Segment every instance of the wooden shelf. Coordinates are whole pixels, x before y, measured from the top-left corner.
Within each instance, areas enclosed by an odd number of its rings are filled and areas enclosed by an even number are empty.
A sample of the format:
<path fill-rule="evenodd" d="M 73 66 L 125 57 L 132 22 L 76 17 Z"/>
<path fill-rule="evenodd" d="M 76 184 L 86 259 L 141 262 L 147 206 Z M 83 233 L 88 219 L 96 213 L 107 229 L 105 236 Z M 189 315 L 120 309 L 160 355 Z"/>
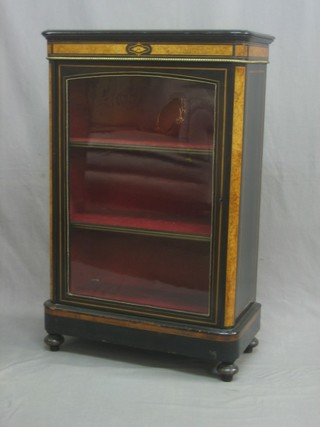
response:
<path fill-rule="evenodd" d="M 109 138 L 101 137 L 70 138 L 69 143 L 71 147 L 84 148 L 104 149 L 127 150 L 143 151 L 172 152 L 192 153 L 195 154 L 209 155 L 213 153 L 212 144 L 196 144 L 185 141 L 181 141 L 174 139 L 169 139 L 157 138 L 157 134 L 153 134 L 148 138 L 144 137 L 136 138 L 119 138 L 110 136 Z"/>
<path fill-rule="evenodd" d="M 200 222 L 182 221 L 167 217 L 163 218 L 150 217 L 144 216 L 119 214 L 112 213 L 106 214 L 76 213 L 72 213 L 70 217 L 70 223 L 73 227 L 130 234 L 136 234 L 171 238 L 202 241 L 210 241 L 211 237 L 211 229 L 210 224 Z"/>

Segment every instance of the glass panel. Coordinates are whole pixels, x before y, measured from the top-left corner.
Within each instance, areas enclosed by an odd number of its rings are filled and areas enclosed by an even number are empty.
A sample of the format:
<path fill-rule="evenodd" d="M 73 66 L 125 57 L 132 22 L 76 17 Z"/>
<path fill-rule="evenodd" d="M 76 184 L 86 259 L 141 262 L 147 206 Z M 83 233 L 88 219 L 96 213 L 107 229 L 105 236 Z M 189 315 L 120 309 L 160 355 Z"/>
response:
<path fill-rule="evenodd" d="M 211 83 L 162 76 L 157 77 L 134 75 L 119 75 L 73 80 L 69 80 L 69 105 L 70 111 L 69 122 L 70 140 L 75 143 L 104 144 L 119 144 L 133 146 L 171 148 L 212 149 L 214 117 L 215 86 Z"/>
<path fill-rule="evenodd" d="M 133 74 L 68 80 L 69 161 L 70 253 L 70 290 L 72 294 L 108 300 L 204 314 L 208 312 L 210 285 L 210 251 L 211 229 L 215 86 L 206 82 L 163 76 L 144 76 Z"/>
<path fill-rule="evenodd" d="M 92 297 L 114 301 L 141 304 L 154 307 L 204 314 L 208 313 L 208 286 L 210 243 L 154 237 L 150 236 L 115 233 L 73 228 L 71 232 L 71 279 L 70 290 L 72 294 Z"/>
<path fill-rule="evenodd" d="M 141 228 L 166 232 L 189 233 L 210 237 L 211 208 L 212 188 L 211 182 L 212 166 L 211 155 L 193 155 L 182 153 L 169 153 L 72 148 L 70 152 L 70 218 L 72 222 L 82 222 L 113 226 Z"/>

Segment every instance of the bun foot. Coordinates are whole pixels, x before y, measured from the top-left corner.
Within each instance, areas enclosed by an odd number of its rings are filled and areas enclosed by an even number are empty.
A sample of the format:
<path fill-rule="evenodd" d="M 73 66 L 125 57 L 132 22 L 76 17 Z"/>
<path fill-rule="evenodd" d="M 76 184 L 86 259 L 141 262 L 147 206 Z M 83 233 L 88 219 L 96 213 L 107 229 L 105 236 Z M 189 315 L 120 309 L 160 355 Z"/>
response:
<path fill-rule="evenodd" d="M 253 338 L 253 339 L 246 349 L 245 349 L 244 353 L 252 353 L 253 349 L 258 346 L 259 342 L 257 338 Z"/>
<path fill-rule="evenodd" d="M 220 376 L 221 380 L 225 382 L 230 382 L 233 380 L 233 376 L 237 373 L 238 373 L 239 369 L 237 365 L 233 363 L 225 363 L 223 362 L 219 364 L 217 368 L 217 372 Z"/>
<path fill-rule="evenodd" d="M 62 335 L 56 334 L 50 334 L 45 337 L 44 341 L 49 347 L 51 351 L 57 351 L 60 349 L 60 345 L 64 342 L 64 338 Z"/>

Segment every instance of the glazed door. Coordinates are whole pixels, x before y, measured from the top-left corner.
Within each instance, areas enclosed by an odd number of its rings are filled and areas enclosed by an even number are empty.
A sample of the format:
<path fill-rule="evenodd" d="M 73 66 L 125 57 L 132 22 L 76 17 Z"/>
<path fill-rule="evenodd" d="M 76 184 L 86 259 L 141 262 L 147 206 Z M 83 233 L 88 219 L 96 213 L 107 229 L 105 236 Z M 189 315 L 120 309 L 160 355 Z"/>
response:
<path fill-rule="evenodd" d="M 215 146 L 218 118 L 217 110 L 218 80 L 207 78 L 208 72 L 184 73 L 180 70 L 174 73 L 161 70 L 137 71 L 130 68 L 126 71 L 98 69 L 93 73 L 84 67 L 73 67 L 65 76 L 65 116 L 67 132 L 65 136 L 67 182 L 67 265 L 66 298 L 89 305 L 116 310 L 185 317 L 211 317 L 214 300 L 213 266 L 214 168 Z"/>

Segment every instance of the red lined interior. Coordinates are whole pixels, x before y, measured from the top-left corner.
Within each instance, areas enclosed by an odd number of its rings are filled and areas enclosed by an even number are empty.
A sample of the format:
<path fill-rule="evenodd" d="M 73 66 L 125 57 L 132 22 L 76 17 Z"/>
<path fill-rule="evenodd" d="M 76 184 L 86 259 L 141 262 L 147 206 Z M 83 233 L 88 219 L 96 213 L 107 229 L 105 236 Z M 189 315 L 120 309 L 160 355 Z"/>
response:
<path fill-rule="evenodd" d="M 148 236 L 140 236 L 126 235 L 88 230 L 72 229 L 70 237 L 71 269 L 71 277 L 70 290 L 73 294 L 131 303 L 198 313 L 203 314 L 207 312 L 208 302 L 210 251 L 208 242 L 202 242 L 156 238 Z"/>
<path fill-rule="evenodd" d="M 121 145 L 141 145 L 153 147 L 212 149 L 214 131 L 213 127 L 214 119 L 214 87 L 202 82 L 188 82 L 179 79 L 135 76 L 124 76 L 118 75 L 86 79 L 78 79 L 69 81 L 68 101 L 69 105 L 69 134 L 70 140 L 76 143 L 103 144 L 113 143 Z M 167 108 L 175 102 L 181 103 L 181 108 Z M 172 125 L 177 130 L 172 134 Z"/>
<path fill-rule="evenodd" d="M 86 150 L 82 148 L 72 148 L 70 152 L 70 221 L 75 222 L 86 222 L 112 226 L 135 227 L 151 230 L 210 235 L 211 209 L 211 157 L 202 156 L 194 157 L 190 159 L 181 154 L 171 154 L 161 155 L 111 151 L 105 152 L 98 150 Z"/>

